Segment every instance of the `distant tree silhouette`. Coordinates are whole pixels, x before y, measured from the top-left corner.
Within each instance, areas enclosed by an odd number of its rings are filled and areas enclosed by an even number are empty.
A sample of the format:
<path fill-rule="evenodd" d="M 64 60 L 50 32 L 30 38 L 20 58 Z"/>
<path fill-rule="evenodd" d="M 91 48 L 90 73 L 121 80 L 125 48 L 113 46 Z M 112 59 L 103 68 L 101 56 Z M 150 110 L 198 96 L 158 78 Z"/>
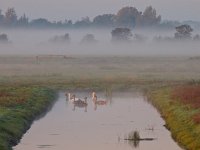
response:
<path fill-rule="evenodd" d="M 152 9 L 152 6 L 148 6 L 145 10 L 142 15 L 141 24 L 144 26 L 150 26 L 160 24 L 161 20 L 161 16 L 159 15 L 158 17 L 156 11 L 153 7 Z"/>
<path fill-rule="evenodd" d="M 97 43 L 97 40 L 96 40 L 94 35 L 92 34 L 87 34 L 82 38 L 81 43 L 82 44 L 92 44 Z"/>
<path fill-rule="evenodd" d="M 148 38 L 140 34 L 135 34 L 134 36 L 134 40 L 137 42 L 145 42 L 147 39 Z"/>
<path fill-rule="evenodd" d="M 112 33 L 112 41 L 115 42 L 130 42 L 131 37 L 133 36 L 130 29 L 128 28 L 114 28 L 116 29 L 112 30 L 111 35 Z"/>
<path fill-rule="evenodd" d="M 99 15 L 94 18 L 93 21 L 93 25 L 99 27 L 110 27 L 114 25 L 114 23 L 115 15 L 111 14 L 102 14 L 104 15 Z"/>
<path fill-rule="evenodd" d="M 23 27 L 28 25 L 29 23 L 29 21 L 28 16 L 27 18 L 25 14 L 19 18 L 17 24 L 18 22 L 18 26 L 23 26 Z"/>
<path fill-rule="evenodd" d="M 3 24 L 4 19 L 4 15 L 2 14 L 2 10 L 0 10 L 0 25 Z"/>
<path fill-rule="evenodd" d="M 193 38 L 194 41 L 200 41 L 200 35 L 198 34 L 196 34 Z"/>
<path fill-rule="evenodd" d="M 160 24 L 161 18 L 160 14 L 158 17 L 156 11 L 153 7 L 152 9 L 152 6 L 148 6 L 145 10 L 142 15 L 142 25 L 146 26 L 150 26 Z"/>
<path fill-rule="evenodd" d="M 135 27 L 144 27 L 155 26 L 160 25 L 168 27 L 170 26 L 174 26 L 174 23 L 170 22 L 166 23 L 161 23 L 161 17 L 159 14 L 157 17 L 156 11 L 152 6 L 148 6 L 145 10 L 144 12 L 138 11 L 138 9 L 134 7 L 124 7 L 118 11 L 116 15 L 114 14 L 109 14 L 97 15 L 91 22 L 89 17 L 85 17 L 80 20 L 79 20 L 74 23 L 70 20 L 60 21 L 55 21 L 51 22 L 47 19 L 43 18 L 39 18 L 29 21 L 29 19 L 25 14 L 18 19 L 14 8 L 8 8 L 4 15 L 2 14 L 0 9 L 0 26 L 10 27 L 33 27 L 42 28 L 46 27 L 51 28 L 75 28 L 96 27 L 116 27 L 129 28 L 131 29 Z"/>
<path fill-rule="evenodd" d="M 8 8 L 5 14 L 5 24 L 8 25 L 15 25 L 17 21 L 17 16 L 14 8 Z"/>
<path fill-rule="evenodd" d="M 46 19 L 44 18 L 40 18 L 38 19 L 32 20 L 30 24 L 32 25 L 30 26 L 41 27 L 45 27 L 50 26 L 53 24 Z"/>
<path fill-rule="evenodd" d="M 192 37 L 191 38 L 191 33 L 193 30 L 190 25 L 182 25 L 175 28 L 176 29 L 175 38 L 176 39 L 191 39 Z"/>
<path fill-rule="evenodd" d="M 134 7 L 123 7 L 123 8 L 119 10 L 117 14 L 115 20 L 116 18 L 116 24 L 119 26 L 124 27 L 131 28 L 135 27 L 138 21 L 141 17 L 141 12 L 140 12 Z"/>
<path fill-rule="evenodd" d="M 74 26 L 79 28 L 80 27 L 89 27 L 91 24 L 90 18 L 88 17 L 83 17 L 80 21 L 76 21 L 74 25 Z"/>
<path fill-rule="evenodd" d="M 49 40 L 51 43 L 64 43 L 62 44 L 66 43 L 70 43 L 70 39 L 71 40 L 69 35 L 67 32 L 65 35 L 57 36 L 55 36 Z"/>
<path fill-rule="evenodd" d="M 65 20 L 64 25 L 64 26 L 68 27 L 72 27 L 73 25 L 73 24 L 72 20 Z"/>

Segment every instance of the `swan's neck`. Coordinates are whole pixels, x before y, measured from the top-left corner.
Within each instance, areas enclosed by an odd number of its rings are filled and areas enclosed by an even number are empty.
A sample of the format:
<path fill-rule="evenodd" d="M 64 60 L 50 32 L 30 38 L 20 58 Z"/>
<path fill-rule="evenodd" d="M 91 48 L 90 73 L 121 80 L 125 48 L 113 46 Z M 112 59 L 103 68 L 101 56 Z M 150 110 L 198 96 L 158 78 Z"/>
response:
<path fill-rule="evenodd" d="M 95 99 L 96 93 L 94 91 L 92 94 L 92 99 Z"/>
<path fill-rule="evenodd" d="M 71 100 L 71 95 L 72 94 L 68 93 L 68 100 Z"/>

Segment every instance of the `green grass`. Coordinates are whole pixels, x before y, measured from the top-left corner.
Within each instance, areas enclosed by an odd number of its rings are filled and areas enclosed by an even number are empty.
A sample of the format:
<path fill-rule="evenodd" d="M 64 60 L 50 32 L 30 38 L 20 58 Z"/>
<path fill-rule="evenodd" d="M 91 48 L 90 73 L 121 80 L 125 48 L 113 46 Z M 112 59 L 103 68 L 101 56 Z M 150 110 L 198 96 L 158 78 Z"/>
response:
<path fill-rule="evenodd" d="M 55 91 L 46 88 L 32 87 L 19 87 L 17 88 L 2 88 L 1 87 L 0 92 L 3 91 L 7 93 L 11 93 L 14 95 L 9 95 L 13 102 L 12 105 L 4 105 L 4 103 L 3 102 L 0 106 L 0 149 L 3 150 L 10 150 L 12 146 L 17 144 L 22 136 L 30 126 L 33 120 L 46 110 L 48 105 L 49 107 L 55 98 Z M 16 100 L 19 98 L 25 95 L 26 95 L 26 100 L 22 103 Z M 5 97 L 0 97 L 0 99 L 4 99 L 5 101 Z M 10 98 L 6 100 L 10 101 Z M 16 95 L 16 98 L 12 98 L 15 97 Z"/>
<path fill-rule="evenodd" d="M 160 88 L 162 89 L 151 91 L 149 94 L 150 100 L 153 104 L 160 112 L 162 116 L 165 120 L 166 122 L 166 126 L 171 132 L 173 138 L 182 146 L 186 149 L 192 150 L 196 150 L 200 149 L 200 124 L 195 123 L 192 118 L 195 114 L 200 113 L 200 109 L 195 109 L 187 105 L 183 104 L 178 101 L 174 100 L 171 96 L 172 90 L 174 88 Z"/>
<path fill-rule="evenodd" d="M 55 97 L 55 91 L 61 89 L 87 89 L 100 90 L 104 89 L 111 90 L 122 90 L 132 88 L 142 89 L 144 93 L 151 91 L 150 96 L 152 103 L 158 108 L 165 119 L 168 127 L 171 131 L 174 138 L 176 140 L 182 145 L 189 149 L 199 149 L 199 140 L 200 127 L 191 119 L 195 114 L 199 113 L 199 110 L 191 109 L 187 106 L 171 100 L 170 93 L 171 88 L 162 88 L 166 86 L 174 86 L 184 84 L 200 84 L 200 65 L 194 60 L 192 60 L 187 57 L 111 57 L 78 57 L 71 59 L 51 61 L 51 59 L 47 60 L 42 60 L 38 64 L 34 56 L 23 56 L 1 56 L 0 59 L 0 95 L 2 90 L 8 94 L 0 97 L 0 150 L 10 150 L 12 145 L 16 144 L 35 118 L 46 110 Z M 154 90 L 158 88 L 159 86 L 160 90 Z"/>

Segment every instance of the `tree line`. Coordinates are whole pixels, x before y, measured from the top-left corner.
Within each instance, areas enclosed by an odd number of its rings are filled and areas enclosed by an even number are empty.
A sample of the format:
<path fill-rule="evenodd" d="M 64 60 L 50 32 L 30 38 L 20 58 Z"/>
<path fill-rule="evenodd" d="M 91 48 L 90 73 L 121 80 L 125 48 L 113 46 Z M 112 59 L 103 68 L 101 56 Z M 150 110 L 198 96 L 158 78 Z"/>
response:
<path fill-rule="evenodd" d="M 185 24 L 183 25 L 182 25 L 175 27 L 176 32 L 174 33 L 174 37 L 167 37 L 157 36 L 153 38 L 153 41 L 158 42 L 165 42 L 182 41 L 200 41 L 200 36 L 199 34 L 193 35 L 195 36 L 192 35 L 193 29 L 190 25 Z M 112 37 L 111 42 L 118 43 L 130 43 L 134 41 L 139 42 L 145 42 L 147 38 L 147 37 L 144 36 L 140 34 L 134 34 L 133 36 L 131 29 L 129 28 L 123 27 L 119 27 L 121 28 L 116 28 L 111 31 L 111 33 Z M 72 41 L 71 40 L 69 33 L 65 33 L 64 35 L 57 35 L 49 39 L 49 42 L 55 44 L 68 44 Z M 89 33 L 89 34 L 84 35 L 81 41 L 81 44 L 94 44 L 98 42 L 93 34 Z M 6 34 L 0 34 L 0 43 L 10 43 L 8 38 Z"/>
<path fill-rule="evenodd" d="M 80 20 L 78 20 L 74 22 L 71 20 L 65 19 L 67 20 L 61 21 L 54 21 L 52 22 L 45 18 L 40 18 L 32 20 L 29 19 L 25 14 L 19 17 L 18 17 L 14 8 L 9 8 L 3 13 L 0 9 L 0 26 L 3 27 L 38 27 L 63 28 L 76 28 L 97 27 L 107 27 L 105 28 L 111 27 L 109 28 L 118 27 L 125 27 L 129 28 L 142 27 L 157 26 L 161 25 L 161 16 L 157 14 L 156 10 L 151 6 L 147 6 L 143 13 L 136 8 L 134 7 L 124 7 L 121 9 L 115 14 L 105 14 L 96 16 L 92 21 L 89 17 L 84 17 Z"/>

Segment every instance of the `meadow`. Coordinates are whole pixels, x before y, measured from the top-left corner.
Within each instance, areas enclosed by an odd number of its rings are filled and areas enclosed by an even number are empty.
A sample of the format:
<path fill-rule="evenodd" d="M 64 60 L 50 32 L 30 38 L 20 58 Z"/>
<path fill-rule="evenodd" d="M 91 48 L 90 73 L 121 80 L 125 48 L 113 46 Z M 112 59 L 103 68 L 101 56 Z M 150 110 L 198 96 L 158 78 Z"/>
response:
<path fill-rule="evenodd" d="M 166 121 L 166 126 L 171 132 L 174 139 L 185 148 L 190 149 L 196 149 L 200 147 L 199 138 L 199 114 L 199 92 L 200 87 L 198 86 L 200 79 L 200 67 L 199 65 L 200 59 L 197 57 L 129 57 L 115 56 L 111 57 L 81 56 L 47 55 L 16 56 L 2 55 L 0 58 L 0 141 L 0 149 L 4 150 L 11 149 L 11 146 L 17 144 L 22 135 L 30 126 L 33 120 L 41 114 L 46 111 L 47 106 L 50 106 L 56 96 L 57 89 L 96 89 L 100 90 L 105 88 L 123 90 L 121 89 L 134 88 L 140 89 L 149 95 L 149 99 L 160 112 L 163 117 Z"/>
<path fill-rule="evenodd" d="M 199 102 L 200 104 L 199 96 L 200 86 L 198 85 L 180 85 L 182 86 L 172 87 L 165 87 L 151 91 L 149 94 L 149 98 L 151 103 L 159 110 L 163 118 L 165 119 L 166 123 L 166 127 L 171 131 L 172 135 L 172 136 L 184 149 L 195 150 L 199 149 L 200 147 L 200 140 L 199 142 L 200 134 L 200 126 L 199 117 L 200 111 Z"/>
<path fill-rule="evenodd" d="M 166 81 L 175 82 L 197 81 L 200 79 L 199 75 L 200 71 L 200 66 L 198 65 L 200 61 L 198 58 L 192 59 L 194 57 L 127 57 L 119 56 L 113 57 L 100 57 L 69 56 L 45 55 L 40 55 L 39 57 L 35 56 L 0 56 L 0 81 L 1 85 L 6 84 L 18 83 L 30 84 L 31 82 L 37 85 L 38 83 L 46 85 L 47 84 L 58 84 L 63 85 L 70 82 L 72 83 L 78 81 L 100 81 L 104 80 L 110 82 L 114 81 L 117 82 L 123 81 L 132 82 L 150 82 L 159 81 L 168 82 Z"/>
<path fill-rule="evenodd" d="M 30 126 L 32 124 L 33 120 L 37 118 L 38 117 L 49 108 L 56 96 L 56 93 L 52 90 L 46 88 L 34 87 L 21 87 L 23 86 L 15 87 L 2 87 L 1 85 L 0 90 L 0 149 L 3 150 L 7 150 L 11 149 L 11 146 L 15 145 L 18 143 L 22 136 Z"/>

